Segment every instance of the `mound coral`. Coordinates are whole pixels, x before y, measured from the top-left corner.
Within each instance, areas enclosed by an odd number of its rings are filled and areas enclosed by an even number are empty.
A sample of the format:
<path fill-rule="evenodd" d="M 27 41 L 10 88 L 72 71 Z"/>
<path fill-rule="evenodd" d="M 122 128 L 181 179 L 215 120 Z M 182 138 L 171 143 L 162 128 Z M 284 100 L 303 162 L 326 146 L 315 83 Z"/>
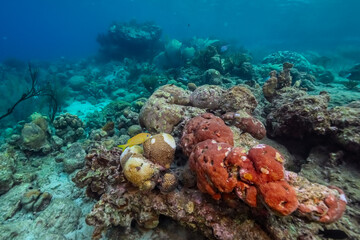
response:
<path fill-rule="evenodd" d="M 164 168 L 169 169 L 174 157 L 176 146 L 174 138 L 169 134 L 163 133 L 152 136 L 149 141 L 145 141 L 143 145 L 144 149 L 144 156 L 148 159 L 154 163 L 158 164 Z"/>
<path fill-rule="evenodd" d="M 160 175 L 160 171 L 169 169 L 173 160 L 176 146 L 174 138 L 171 135 L 164 133 L 153 136 L 143 143 L 143 147 L 136 145 L 126 148 L 125 151 L 121 154 L 120 161 L 125 178 L 135 186 L 140 188 L 142 190 L 150 190 L 154 188 L 158 182 Z M 169 182 L 167 177 L 160 180 L 164 183 L 163 189 L 172 188 L 167 186 Z"/>
<path fill-rule="evenodd" d="M 206 85 L 198 87 L 192 92 L 184 90 L 173 85 L 164 85 L 155 91 L 140 111 L 139 120 L 141 126 L 146 128 L 152 133 L 158 133 L 163 132 L 170 133 L 186 119 L 192 118 L 208 111 L 214 112 L 218 114 L 225 114 L 229 112 L 235 112 L 239 111 L 234 120 L 234 124 L 245 132 L 248 131 L 254 137 L 259 139 L 265 136 L 265 129 L 261 123 L 250 115 L 258 105 L 256 99 L 250 90 L 242 86 L 235 86 L 229 89 L 224 89 L 215 85 Z M 247 114 L 239 114 L 244 112 Z M 238 115 L 241 115 L 240 119 Z"/>

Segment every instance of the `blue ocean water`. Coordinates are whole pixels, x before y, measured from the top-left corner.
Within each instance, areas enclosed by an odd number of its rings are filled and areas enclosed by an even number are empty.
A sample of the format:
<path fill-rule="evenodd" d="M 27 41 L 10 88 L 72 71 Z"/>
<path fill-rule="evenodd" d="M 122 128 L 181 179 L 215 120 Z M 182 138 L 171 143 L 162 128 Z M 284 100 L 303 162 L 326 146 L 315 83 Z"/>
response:
<path fill-rule="evenodd" d="M 0 240 L 57 239 L 71 240 L 160 239 L 184 240 L 229 239 L 285 240 L 302 239 L 360 239 L 359 213 L 360 209 L 360 0 L 49 0 L 0 0 Z"/>
<path fill-rule="evenodd" d="M 163 29 L 164 36 L 181 40 L 195 36 L 202 37 L 214 37 L 233 41 L 246 47 L 257 47 L 292 50 L 299 49 L 326 50 L 333 50 L 340 47 L 351 45 L 359 46 L 360 38 L 358 11 L 360 2 L 356 0 L 343 1 L 339 0 L 256 0 L 252 1 L 242 0 L 224 0 L 170 1 L 152 0 L 148 1 L 134 0 L 115 0 L 89 1 L 85 0 L 73 1 L 17 0 L 13 1 L 0 1 L 0 59 L 15 57 L 25 60 L 36 59 L 55 59 L 60 57 L 73 58 L 79 58 L 95 54 L 98 46 L 94 40 L 99 32 L 103 32 L 112 21 L 128 21 L 134 19 L 140 21 L 153 21 Z"/>

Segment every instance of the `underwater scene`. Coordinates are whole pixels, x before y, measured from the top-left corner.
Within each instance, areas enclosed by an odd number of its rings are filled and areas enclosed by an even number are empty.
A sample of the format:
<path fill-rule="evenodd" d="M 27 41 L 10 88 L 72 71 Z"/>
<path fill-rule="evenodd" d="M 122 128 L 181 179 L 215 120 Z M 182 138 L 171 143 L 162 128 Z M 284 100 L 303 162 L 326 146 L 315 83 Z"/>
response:
<path fill-rule="evenodd" d="M 360 239 L 360 24 L 358 0 L 107 0 L 31 0 L 0 1 L 0 240 L 207 240 L 293 240 Z"/>

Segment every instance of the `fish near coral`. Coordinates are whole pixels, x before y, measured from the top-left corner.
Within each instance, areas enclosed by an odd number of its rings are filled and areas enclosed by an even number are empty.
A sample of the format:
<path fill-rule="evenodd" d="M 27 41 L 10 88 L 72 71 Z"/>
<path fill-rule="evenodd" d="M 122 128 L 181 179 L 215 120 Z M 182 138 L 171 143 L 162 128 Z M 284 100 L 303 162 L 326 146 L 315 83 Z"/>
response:
<path fill-rule="evenodd" d="M 126 144 L 120 145 L 117 146 L 121 148 L 122 148 L 123 152 L 126 147 L 130 147 L 136 145 L 144 143 L 147 140 L 151 137 L 151 134 L 147 133 L 140 133 L 129 139 Z"/>

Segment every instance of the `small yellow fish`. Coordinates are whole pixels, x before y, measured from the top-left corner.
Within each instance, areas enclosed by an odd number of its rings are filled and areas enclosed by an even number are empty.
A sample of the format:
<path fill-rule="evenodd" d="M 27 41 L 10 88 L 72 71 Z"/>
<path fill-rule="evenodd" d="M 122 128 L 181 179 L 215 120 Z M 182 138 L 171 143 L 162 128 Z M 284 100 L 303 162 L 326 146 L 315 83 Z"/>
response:
<path fill-rule="evenodd" d="M 144 143 L 145 141 L 151 137 L 151 134 L 147 133 L 140 133 L 129 139 L 126 144 L 120 145 L 117 146 L 121 148 L 122 148 L 123 152 L 124 151 L 126 147 L 130 147 L 136 145 Z"/>

